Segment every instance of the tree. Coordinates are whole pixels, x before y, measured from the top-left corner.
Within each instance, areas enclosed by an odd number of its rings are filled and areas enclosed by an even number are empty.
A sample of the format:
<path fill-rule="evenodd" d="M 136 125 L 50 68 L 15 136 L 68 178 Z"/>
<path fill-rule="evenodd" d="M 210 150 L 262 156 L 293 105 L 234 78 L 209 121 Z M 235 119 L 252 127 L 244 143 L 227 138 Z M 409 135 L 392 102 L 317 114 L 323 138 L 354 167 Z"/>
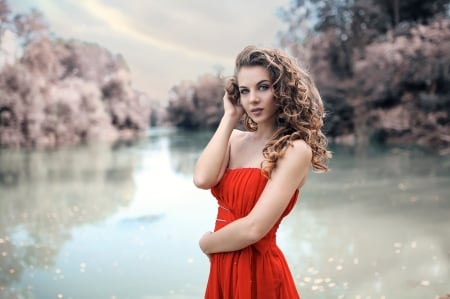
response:
<path fill-rule="evenodd" d="M 446 86 L 450 86 L 450 78 L 449 71 L 450 57 L 447 50 L 450 36 L 449 9 L 449 0 L 417 1 L 400 1 L 344 0 L 332 1 L 300 0 L 291 2 L 291 6 L 284 11 L 283 19 L 288 23 L 288 29 L 280 35 L 282 45 L 290 50 L 294 56 L 306 62 L 323 96 L 328 116 L 326 123 L 328 136 L 333 140 L 345 140 L 352 143 L 367 144 L 370 138 L 385 142 L 397 142 L 405 144 L 417 144 L 431 146 L 442 153 L 450 153 L 450 138 L 446 132 L 450 131 L 449 104 L 450 92 Z M 306 26 L 307 21 L 302 17 L 313 16 L 313 22 Z M 412 115 L 417 116 L 416 120 L 411 119 Z"/>
<path fill-rule="evenodd" d="M 19 14 L 14 17 L 14 22 L 16 33 L 22 40 L 22 45 L 25 46 L 31 42 L 31 41 L 40 39 L 40 38 L 48 36 L 48 26 L 45 21 L 42 14 L 37 9 L 32 9 L 31 14 Z"/>
<path fill-rule="evenodd" d="M 450 2 L 449 0 L 433 0 L 429 1 L 413 0 L 393 0 L 384 0 L 380 1 L 375 1 L 374 4 L 380 7 L 381 10 L 389 17 L 390 23 L 390 27 L 394 28 L 402 22 L 420 24 L 428 24 L 430 20 L 431 20 L 437 16 L 443 16 L 448 15 L 448 6 Z"/>
<path fill-rule="evenodd" d="M 223 104 L 222 100 L 224 93 L 224 82 L 220 77 L 208 74 L 200 76 L 196 82 L 185 81 L 173 87 L 169 93 L 169 104 L 166 110 L 168 122 L 176 126 L 188 129 L 209 128 L 215 128 L 218 124 L 223 113 Z"/>
<path fill-rule="evenodd" d="M 8 6 L 6 2 L 6 0 L 0 0 L 0 33 L 4 33 L 3 32 L 4 26 L 9 23 L 9 19 L 10 11 Z M 0 35 L 1 37 L 1 34 Z"/>
<path fill-rule="evenodd" d="M 73 40 L 55 39 L 48 36 L 48 29 L 42 16 L 38 11 L 34 10 L 28 15 L 16 15 L 11 21 L 6 1 L 0 0 L 0 18 L 8 23 L 4 26 L 12 28 L 22 41 L 23 52 L 20 59 L 3 67 L 0 71 L 0 145 L 22 147 L 52 147 L 64 144 L 72 144 L 94 140 L 104 140 L 129 139 L 143 135 L 150 123 L 150 100 L 147 95 L 132 88 L 130 71 L 122 55 L 114 55 L 107 50 L 95 44 Z"/>
<path fill-rule="evenodd" d="M 281 43 L 285 47 L 290 48 L 294 55 L 299 56 L 302 51 L 297 48 L 306 41 L 310 36 L 320 34 L 326 35 L 327 39 L 331 39 L 328 45 L 328 54 L 332 68 L 330 69 L 338 76 L 346 78 L 353 76 L 352 62 L 354 55 L 363 54 L 364 47 L 371 43 L 391 29 L 395 29 L 398 24 L 426 24 L 436 16 L 448 14 L 450 0 L 415 1 L 387 0 L 382 1 L 364 0 L 299 0 L 290 2 L 290 6 L 286 9 L 281 9 L 279 15 L 288 25 L 288 29 L 280 35 Z"/>

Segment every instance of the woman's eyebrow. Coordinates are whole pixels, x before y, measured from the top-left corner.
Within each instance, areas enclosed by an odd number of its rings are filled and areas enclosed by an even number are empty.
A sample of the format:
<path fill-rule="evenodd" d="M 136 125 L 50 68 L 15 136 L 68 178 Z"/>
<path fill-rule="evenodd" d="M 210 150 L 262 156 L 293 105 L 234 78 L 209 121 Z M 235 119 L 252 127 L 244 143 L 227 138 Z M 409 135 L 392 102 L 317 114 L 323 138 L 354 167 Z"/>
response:
<path fill-rule="evenodd" d="M 270 80 L 266 79 L 260 81 L 256 84 L 259 85 L 263 83 L 267 83 L 265 82 L 270 83 Z"/>
<path fill-rule="evenodd" d="M 256 85 L 259 85 L 263 83 L 267 83 L 266 82 L 270 84 L 270 80 L 266 79 L 264 79 L 256 83 Z M 247 88 L 247 87 L 243 85 L 239 85 L 239 88 Z"/>

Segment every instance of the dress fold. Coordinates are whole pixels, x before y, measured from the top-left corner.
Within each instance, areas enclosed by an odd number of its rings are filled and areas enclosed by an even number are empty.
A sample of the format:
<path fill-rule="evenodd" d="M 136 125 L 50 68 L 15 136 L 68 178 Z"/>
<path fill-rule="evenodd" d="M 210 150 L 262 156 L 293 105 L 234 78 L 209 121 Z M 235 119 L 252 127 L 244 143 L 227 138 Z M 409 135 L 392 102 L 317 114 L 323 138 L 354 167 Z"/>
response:
<path fill-rule="evenodd" d="M 212 254 L 210 260 L 210 272 L 205 293 L 205 299 L 277 299 L 284 298 L 295 299 L 300 298 L 296 288 L 295 283 L 285 258 L 283 254 L 276 244 L 276 232 L 282 220 L 292 209 L 298 197 L 298 189 L 292 196 L 291 201 L 281 217 L 270 231 L 257 243 L 237 251 Z M 259 198 L 268 180 L 263 174 L 262 170 L 257 168 L 226 169 L 222 180 L 210 190 L 218 202 L 218 208 L 215 232 L 235 220 L 246 216 L 254 206 Z"/>

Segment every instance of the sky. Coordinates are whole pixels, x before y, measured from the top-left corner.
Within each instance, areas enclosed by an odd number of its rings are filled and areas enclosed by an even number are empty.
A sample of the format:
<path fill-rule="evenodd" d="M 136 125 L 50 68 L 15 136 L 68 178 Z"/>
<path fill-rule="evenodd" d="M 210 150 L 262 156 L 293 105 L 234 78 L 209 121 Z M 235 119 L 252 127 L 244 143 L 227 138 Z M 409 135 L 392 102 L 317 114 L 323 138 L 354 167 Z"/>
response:
<path fill-rule="evenodd" d="M 150 97 L 165 102 L 169 89 L 184 80 L 195 80 L 203 74 L 217 72 L 218 67 L 223 68 L 223 75 L 232 75 L 234 59 L 241 49 L 250 44 L 269 47 L 278 47 L 277 33 L 287 27 L 276 14 L 278 8 L 287 6 L 290 0 L 232 0 L 224 1 L 202 0 L 7 0 L 13 14 L 29 12 L 33 8 L 38 9 L 43 15 L 54 35 L 66 39 L 72 38 L 97 44 L 107 49 L 114 54 L 121 54 L 125 59 L 132 73 L 133 88 L 147 92 Z"/>

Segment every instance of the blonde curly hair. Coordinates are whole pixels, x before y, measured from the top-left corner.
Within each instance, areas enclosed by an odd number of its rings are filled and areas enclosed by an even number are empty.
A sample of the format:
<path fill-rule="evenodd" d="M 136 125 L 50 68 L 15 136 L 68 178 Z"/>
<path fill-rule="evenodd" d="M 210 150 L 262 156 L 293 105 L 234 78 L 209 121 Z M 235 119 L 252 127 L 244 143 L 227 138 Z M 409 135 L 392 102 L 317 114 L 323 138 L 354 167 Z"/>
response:
<path fill-rule="evenodd" d="M 276 166 L 278 159 L 283 156 L 287 148 L 295 140 L 302 139 L 311 147 L 312 153 L 311 163 L 314 171 L 319 172 L 328 172 L 327 160 L 331 158 L 331 154 L 327 149 L 327 139 L 321 130 L 325 114 L 322 100 L 313 80 L 307 72 L 296 64 L 290 57 L 278 50 L 267 48 L 260 48 L 253 46 L 248 46 L 239 53 L 236 59 L 234 76 L 228 80 L 225 88 L 232 101 L 238 102 L 240 96 L 237 81 L 237 75 L 242 67 L 251 66 L 263 66 L 268 70 L 273 88 L 275 102 L 278 107 L 277 128 L 272 136 L 263 149 L 264 160 L 261 167 L 269 176 Z M 243 122 L 246 129 L 253 132 L 257 130 L 257 125 L 245 112 Z"/>

